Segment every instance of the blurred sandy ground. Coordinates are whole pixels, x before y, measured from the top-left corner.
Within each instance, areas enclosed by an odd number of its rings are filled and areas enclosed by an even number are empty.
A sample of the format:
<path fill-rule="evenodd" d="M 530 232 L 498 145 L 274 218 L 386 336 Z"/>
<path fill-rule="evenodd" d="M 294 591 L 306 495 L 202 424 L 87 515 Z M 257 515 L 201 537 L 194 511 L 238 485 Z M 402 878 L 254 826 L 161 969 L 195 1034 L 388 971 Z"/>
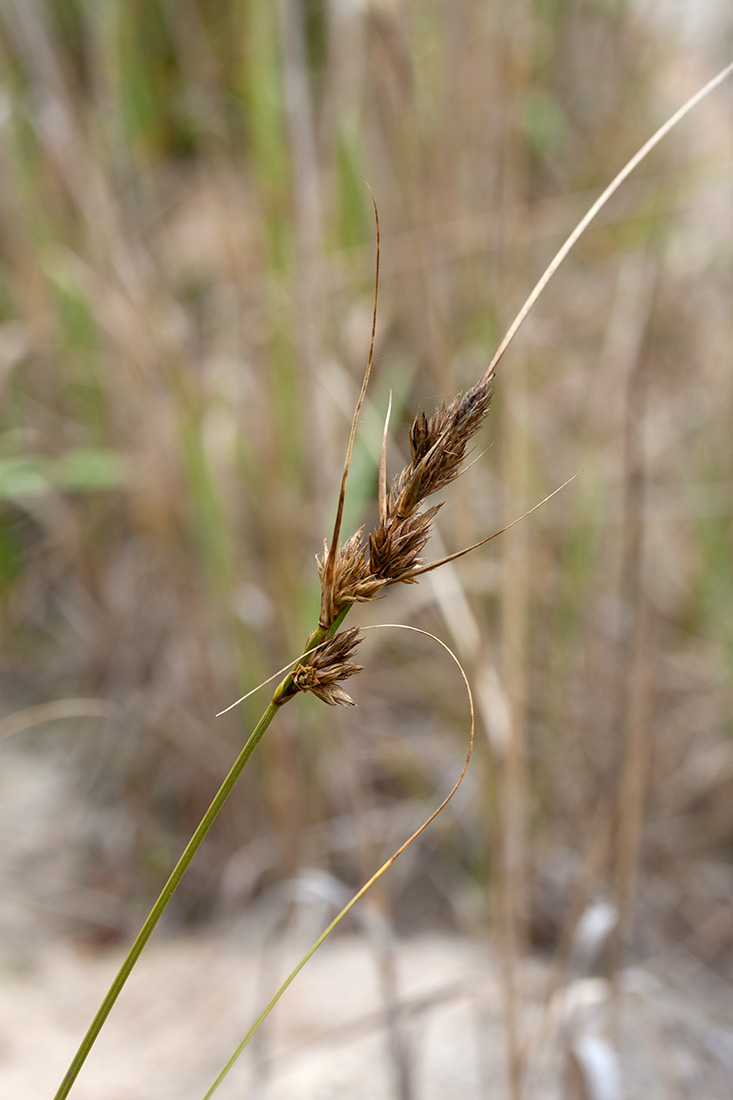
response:
<path fill-rule="evenodd" d="M 396 960 L 396 1000 L 385 1005 L 374 948 L 365 938 L 345 934 L 324 945 L 297 979 L 216 1095 L 281 1100 L 391 1100 L 402 1095 L 427 1100 L 480 1100 L 504 1094 L 505 1068 L 499 963 L 487 948 L 464 938 L 434 935 L 399 942 Z M 567 983 L 547 1007 L 540 1001 L 551 974 L 541 962 L 525 962 L 519 975 L 525 998 L 523 1016 L 533 1049 L 524 1095 L 539 1100 L 662 1100 L 677 1096 L 729 1100 L 733 1066 L 733 1020 L 723 992 L 689 960 L 659 958 L 659 973 L 646 969 L 620 973 L 616 991 L 602 978 L 580 977 Z M 73 1090 L 78 1100 L 200 1100 L 281 978 L 297 960 L 298 935 L 292 936 L 286 952 L 281 945 L 255 952 L 244 944 L 262 939 L 262 929 L 243 926 L 234 932 L 152 944 L 127 986 Z M 122 955 L 119 951 L 94 952 L 67 945 L 44 947 L 23 967 L 3 966 L 0 975 L 0 1095 L 9 1100 L 35 1100 L 52 1095 Z"/>
<path fill-rule="evenodd" d="M 501 960 L 487 939 L 434 933 L 397 940 L 368 898 L 349 918 L 347 933 L 337 933 L 319 949 L 287 991 L 217 1095 L 280 1100 L 401 1100 L 481 1100 L 506 1093 L 506 1054 Z M 566 971 L 538 958 L 522 960 L 517 975 L 527 1070 L 524 1096 L 538 1100 L 660 1100 L 681 1096 L 729 1100 L 733 1066 L 733 1004 L 729 983 L 683 949 L 665 940 L 646 944 L 643 966 L 622 970 L 613 983 L 599 976 L 606 913 L 599 907 L 588 915 Z M 321 871 L 309 871 L 281 887 L 242 918 L 226 918 L 215 932 L 184 936 L 159 927 L 117 1003 L 73 1090 L 77 1100 L 199 1100 L 279 985 L 344 902 L 343 886 Z M 0 898 L 0 1097 L 4 1100 L 36 1100 L 52 1096 L 124 955 L 124 949 L 55 935 L 56 924 L 74 915 L 64 908 L 74 897 L 83 916 L 96 911 L 101 928 L 114 901 L 93 892 L 69 895 L 65 875 L 72 873 L 74 817 L 60 772 L 19 752 L 0 773 L 0 835 L 11 836 L 13 816 L 29 805 L 44 808 L 32 817 L 37 829 L 0 848 L 0 874 L 6 886 Z M 58 836 L 58 846 L 49 851 L 48 833 Z"/>

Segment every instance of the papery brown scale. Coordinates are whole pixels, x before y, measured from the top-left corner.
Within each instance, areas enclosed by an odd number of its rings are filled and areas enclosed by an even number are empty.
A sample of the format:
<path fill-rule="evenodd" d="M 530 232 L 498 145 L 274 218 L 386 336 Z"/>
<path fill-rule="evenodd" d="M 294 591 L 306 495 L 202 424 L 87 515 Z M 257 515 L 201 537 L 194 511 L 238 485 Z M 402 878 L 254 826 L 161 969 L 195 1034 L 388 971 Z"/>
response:
<path fill-rule="evenodd" d="M 311 688 L 311 692 L 327 704 L 333 706 L 339 705 L 344 706 L 356 706 L 355 701 L 337 684 L 322 686 Z"/>
<path fill-rule="evenodd" d="M 380 586 L 370 575 L 370 569 L 367 559 L 367 548 L 363 540 L 363 526 L 338 549 L 330 587 L 322 590 L 321 614 L 320 621 L 322 626 L 328 626 L 333 622 L 343 607 L 355 601 L 361 601 L 372 598 L 377 592 Z M 317 563 L 322 582 L 326 574 L 326 565 L 330 551 L 325 543 L 323 556 Z"/>
<path fill-rule="evenodd" d="M 361 631 L 357 628 L 349 628 L 338 633 L 326 643 L 309 655 L 308 663 L 311 667 L 323 671 L 341 662 L 347 661 L 351 656 L 361 640 Z"/>
<path fill-rule="evenodd" d="M 415 470 L 410 472 L 401 491 L 396 496 L 393 513 L 398 519 L 406 519 L 411 516 L 427 494 L 425 491 L 423 474 L 420 465 Z"/>
<path fill-rule="evenodd" d="M 386 576 L 386 568 L 390 555 L 390 534 L 389 527 L 380 525 L 377 529 L 369 535 L 369 549 L 371 570 L 376 576 Z"/>
<path fill-rule="evenodd" d="M 386 583 L 392 583 L 405 579 L 405 575 L 415 569 L 420 563 L 419 555 L 428 540 L 432 520 L 442 505 L 436 505 L 425 512 L 412 515 L 406 519 L 394 518 L 385 526 L 378 527 L 369 537 L 370 566 L 373 573 L 384 578 Z"/>

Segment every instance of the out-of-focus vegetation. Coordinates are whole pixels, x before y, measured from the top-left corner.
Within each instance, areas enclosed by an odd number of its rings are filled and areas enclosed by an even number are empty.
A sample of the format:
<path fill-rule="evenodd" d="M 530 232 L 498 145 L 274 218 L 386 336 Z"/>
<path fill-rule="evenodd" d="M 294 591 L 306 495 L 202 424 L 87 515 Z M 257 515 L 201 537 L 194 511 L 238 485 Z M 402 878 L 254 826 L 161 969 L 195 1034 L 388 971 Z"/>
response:
<path fill-rule="evenodd" d="M 731 15 L 711 40 L 685 44 L 626 2 L 544 3 L 143 0 L 20 0 L 0 6 L 0 608 L 2 712 L 76 699 L 79 707 L 39 712 L 54 725 L 16 733 L 1 751 L 50 754 L 77 785 L 73 828 L 63 841 L 76 845 L 58 909 L 79 924 L 129 933 L 139 900 L 153 896 L 265 701 L 265 695 L 216 721 L 214 713 L 296 655 L 318 612 L 315 555 L 330 528 L 349 423 L 368 347 L 375 257 L 369 179 L 382 219 L 382 273 L 376 367 L 354 461 L 345 533 L 374 517 L 379 445 L 389 390 L 393 391 L 391 470 L 413 416 L 472 384 L 550 256 L 612 174 L 660 122 L 725 60 Z M 593 898 L 609 897 L 619 914 L 613 958 L 636 936 L 667 935 L 730 975 L 733 817 L 731 488 L 733 172 L 729 89 L 721 89 L 641 167 L 561 269 L 500 368 L 486 446 L 438 517 L 446 553 L 513 519 L 581 467 L 580 478 L 517 529 L 418 587 L 394 591 L 368 612 L 437 629 L 458 651 L 476 688 L 480 727 L 475 760 L 462 794 L 386 886 L 396 920 L 411 929 L 421 920 L 495 929 L 510 953 L 528 942 L 553 947 Z M 361 881 L 454 782 L 466 735 L 465 703 L 437 647 L 379 633 L 365 647 L 367 669 L 353 689 L 360 710 L 341 715 L 303 699 L 281 713 L 175 902 L 180 918 L 241 909 L 300 867 L 316 863 L 352 884 Z M 108 705 L 105 720 L 84 699 Z"/>

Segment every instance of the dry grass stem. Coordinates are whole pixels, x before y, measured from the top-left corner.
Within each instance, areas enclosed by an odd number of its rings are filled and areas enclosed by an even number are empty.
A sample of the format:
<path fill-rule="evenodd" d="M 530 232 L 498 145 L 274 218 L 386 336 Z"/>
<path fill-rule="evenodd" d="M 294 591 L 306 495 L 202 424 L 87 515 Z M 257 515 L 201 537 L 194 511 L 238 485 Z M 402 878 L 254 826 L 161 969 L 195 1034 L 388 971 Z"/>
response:
<path fill-rule="evenodd" d="M 483 379 L 491 380 L 498 364 L 532 309 L 555 273 L 588 227 L 624 182 L 671 130 L 704 99 L 733 73 L 733 62 L 725 67 L 666 120 L 626 163 L 593 204 L 571 233 L 548 265 L 504 336 L 484 373 Z"/>

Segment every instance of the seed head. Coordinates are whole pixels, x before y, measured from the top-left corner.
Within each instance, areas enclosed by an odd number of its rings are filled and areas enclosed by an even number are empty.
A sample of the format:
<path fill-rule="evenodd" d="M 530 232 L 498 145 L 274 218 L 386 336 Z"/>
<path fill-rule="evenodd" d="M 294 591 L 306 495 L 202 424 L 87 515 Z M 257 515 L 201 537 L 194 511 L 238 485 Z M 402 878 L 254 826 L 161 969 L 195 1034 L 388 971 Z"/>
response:
<path fill-rule="evenodd" d="M 353 664 L 349 660 L 361 640 L 361 633 L 358 628 L 353 628 L 337 634 L 327 643 L 307 657 L 306 661 L 297 665 L 292 673 L 293 693 L 310 691 L 329 705 L 355 705 L 353 699 L 339 686 L 338 682 L 362 671 L 363 666 Z"/>
<path fill-rule="evenodd" d="M 337 549 L 333 568 L 327 568 L 331 550 L 325 543 L 322 557 L 317 559 L 322 588 L 320 626 L 327 629 L 348 604 L 374 599 L 386 585 L 399 582 L 410 583 L 416 580 L 415 573 L 422 564 L 421 553 L 429 538 L 431 524 L 441 505 L 421 511 L 420 506 L 425 499 L 446 486 L 459 476 L 469 442 L 483 423 L 491 402 L 493 376 L 489 376 L 447 404 L 443 403 L 428 418 L 422 410 L 410 428 L 411 461 L 393 480 L 387 491 L 384 473 L 384 454 L 380 471 L 380 522 L 364 544 L 363 527 Z"/>
<path fill-rule="evenodd" d="M 369 601 L 377 596 L 386 581 L 374 575 L 367 560 L 367 554 L 363 539 L 363 526 L 349 538 L 337 551 L 336 561 L 330 585 L 325 582 L 327 561 L 330 551 L 325 541 L 322 558 L 316 558 L 322 586 L 321 625 L 328 626 L 333 623 L 340 611 L 351 603 Z"/>
<path fill-rule="evenodd" d="M 394 583 L 401 580 L 409 581 L 411 572 L 421 564 L 422 560 L 419 556 L 429 538 L 431 522 L 442 505 L 437 505 L 424 512 L 417 512 L 403 519 L 393 513 L 386 522 L 379 525 L 369 537 L 369 547 L 370 565 L 373 573 L 383 579 L 383 584 Z"/>
<path fill-rule="evenodd" d="M 419 556 L 429 537 L 431 523 L 441 505 L 435 506 L 422 513 L 418 509 L 425 498 L 443 488 L 459 476 L 468 444 L 480 427 L 489 409 L 492 394 L 490 378 L 479 383 L 449 404 L 439 406 L 428 420 L 423 410 L 416 418 L 410 430 L 411 462 L 395 477 L 385 498 L 380 524 L 369 537 L 369 557 L 371 572 L 385 579 L 386 583 L 414 581 L 412 573 L 422 563 Z"/>

